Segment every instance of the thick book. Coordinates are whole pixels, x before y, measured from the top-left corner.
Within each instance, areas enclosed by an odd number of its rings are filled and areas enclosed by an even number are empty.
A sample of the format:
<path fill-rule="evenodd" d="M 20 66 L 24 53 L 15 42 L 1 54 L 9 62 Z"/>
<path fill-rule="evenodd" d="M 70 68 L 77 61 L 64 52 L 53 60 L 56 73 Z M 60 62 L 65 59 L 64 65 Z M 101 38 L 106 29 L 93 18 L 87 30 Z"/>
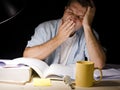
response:
<path fill-rule="evenodd" d="M 24 64 L 21 64 L 17 61 L 19 60 L 14 60 L 0 59 L 0 84 L 1 82 L 4 83 L 2 82 L 6 83 L 10 83 L 21 84 L 25 84 L 25 83 L 30 81 L 31 80 L 32 72 L 32 68 Z"/>
<path fill-rule="evenodd" d="M 14 66 L 11 66 L 7 67 L 9 66 L 5 67 L 0 67 L 0 83 L 7 83 L 20 84 L 24 84 L 30 81 L 32 73 L 32 71 L 30 67 L 26 66 L 22 66 L 24 65 L 20 66 L 16 66 L 12 67 Z"/>
<path fill-rule="evenodd" d="M 66 65 L 58 64 L 51 64 L 50 66 L 46 63 L 43 61 L 38 59 L 32 58 L 18 57 L 20 58 L 16 58 L 12 60 L 0 60 L 1 67 L 0 69 L 0 81 L 9 81 L 10 78 L 11 80 L 11 81 L 15 82 L 19 82 L 19 80 L 18 78 L 22 78 L 20 80 L 27 81 L 28 81 L 29 78 L 30 80 L 31 70 L 30 71 L 28 70 L 24 70 L 28 68 L 29 70 L 30 68 L 34 71 L 35 71 L 40 78 L 45 78 L 56 79 L 58 80 L 63 79 L 64 76 L 68 75 L 72 78 L 70 79 L 75 79 L 75 64 Z M 6 69 L 12 69 L 11 71 L 7 72 L 8 70 Z M 17 71 L 20 70 L 22 71 L 18 74 Z M 13 75 L 10 75 L 11 72 L 11 74 L 13 73 Z M 19 70 L 15 70 L 16 68 Z M 9 77 L 9 79 L 7 78 L 5 77 Z M 1 77 L 1 75 L 2 75 L 4 76 Z M 2 69 L 2 73 L 1 71 Z M 14 73 L 12 72 L 14 71 Z"/>

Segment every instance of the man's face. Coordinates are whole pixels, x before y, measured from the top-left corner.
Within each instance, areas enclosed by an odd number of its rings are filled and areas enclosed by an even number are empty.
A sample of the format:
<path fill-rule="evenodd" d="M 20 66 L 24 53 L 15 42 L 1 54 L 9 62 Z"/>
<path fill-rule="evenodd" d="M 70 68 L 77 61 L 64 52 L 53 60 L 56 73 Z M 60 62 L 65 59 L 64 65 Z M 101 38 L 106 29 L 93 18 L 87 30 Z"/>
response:
<path fill-rule="evenodd" d="M 82 21 L 86 12 L 87 8 L 86 7 L 82 7 L 79 3 L 75 2 L 71 3 L 71 5 L 65 8 L 65 9 L 62 19 L 63 23 L 67 20 L 65 19 L 69 19 L 72 20 L 75 24 L 75 31 L 79 29 L 82 25 Z"/>

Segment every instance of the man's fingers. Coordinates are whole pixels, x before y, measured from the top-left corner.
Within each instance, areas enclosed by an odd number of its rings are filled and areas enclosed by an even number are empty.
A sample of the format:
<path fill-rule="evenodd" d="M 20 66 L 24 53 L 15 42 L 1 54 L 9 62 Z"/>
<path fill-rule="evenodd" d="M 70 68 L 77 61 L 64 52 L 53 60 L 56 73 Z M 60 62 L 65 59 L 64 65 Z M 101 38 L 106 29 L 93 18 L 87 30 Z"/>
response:
<path fill-rule="evenodd" d="M 66 22 L 62 24 L 61 28 L 66 29 L 70 27 L 74 22 L 70 20 L 67 20 Z"/>

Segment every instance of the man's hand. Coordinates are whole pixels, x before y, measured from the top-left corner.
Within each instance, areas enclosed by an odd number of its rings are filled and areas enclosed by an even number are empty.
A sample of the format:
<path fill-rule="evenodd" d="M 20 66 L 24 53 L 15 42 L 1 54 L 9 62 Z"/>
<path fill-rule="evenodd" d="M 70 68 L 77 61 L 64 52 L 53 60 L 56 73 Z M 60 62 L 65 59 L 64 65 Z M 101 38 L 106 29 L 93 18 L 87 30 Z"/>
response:
<path fill-rule="evenodd" d="M 89 6 L 87 9 L 87 11 L 84 17 L 83 22 L 83 26 L 86 25 L 91 25 L 95 14 L 96 9 L 94 4 L 92 0 L 91 1 L 92 7 Z"/>
<path fill-rule="evenodd" d="M 65 41 L 68 37 L 69 39 L 69 37 L 74 31 L 75 24 L 72 20 L 68 19 L 67 19 L 60 25 L 57 36 L 61 39 Z"/>

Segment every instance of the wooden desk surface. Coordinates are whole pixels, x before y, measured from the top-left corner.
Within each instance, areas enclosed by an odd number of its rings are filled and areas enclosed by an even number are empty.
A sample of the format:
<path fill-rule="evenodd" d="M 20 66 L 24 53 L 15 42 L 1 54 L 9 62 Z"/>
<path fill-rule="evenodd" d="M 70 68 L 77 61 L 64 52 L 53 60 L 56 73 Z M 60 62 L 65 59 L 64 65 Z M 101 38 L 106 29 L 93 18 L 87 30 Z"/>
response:
<path fill-rule="evenodd" d="M 37 87 L 33 86 L 33 85 L 32 81 L 31 83 L 27 83 L 24 85 L 10 84 L 0 83 L 0 90 L 71 90 L 71 88 L 62 81 L 52 81 L 52 86 L 42 87 Z M 114 80 L 116 81 L 112 80 L 113 81 L 108 80 L 110 81 L 103 81 L 91 87 L 86 88 L 82 87 L 75 87 L 75 90 L 120 90 L 120 80 Z"/>

